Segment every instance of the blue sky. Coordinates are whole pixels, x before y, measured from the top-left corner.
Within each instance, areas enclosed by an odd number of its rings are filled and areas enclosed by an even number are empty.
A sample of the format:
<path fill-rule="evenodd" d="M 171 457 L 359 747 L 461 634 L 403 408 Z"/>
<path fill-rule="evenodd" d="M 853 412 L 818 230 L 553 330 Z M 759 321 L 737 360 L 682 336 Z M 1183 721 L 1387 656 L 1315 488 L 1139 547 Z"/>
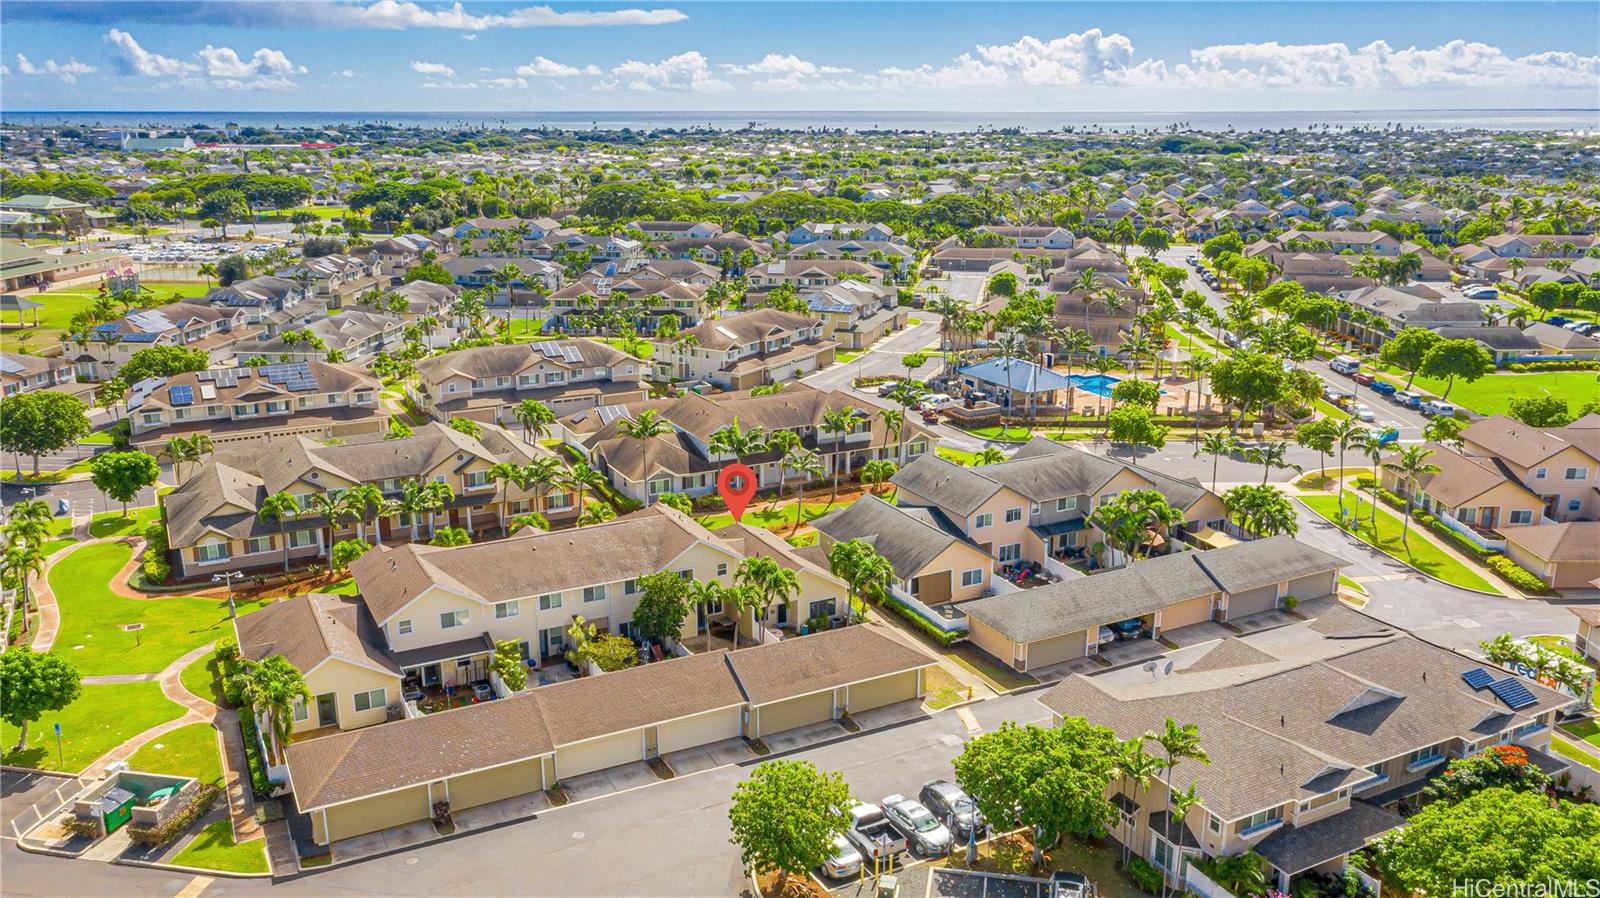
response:
<path fill-rule="evenodd" d="M 1600 101 L 1600 4 L 1589 2 L 998 3 L 686 2 L 640 3 L 438 3 L 383 0 L 268 2 L 44 2 L 8 0 L 0 8 L 0 78 L 8 110 L 248 110 L 439 111 L 645 109 L 704 110 L 1217 110 L 1595 107 Z"/>

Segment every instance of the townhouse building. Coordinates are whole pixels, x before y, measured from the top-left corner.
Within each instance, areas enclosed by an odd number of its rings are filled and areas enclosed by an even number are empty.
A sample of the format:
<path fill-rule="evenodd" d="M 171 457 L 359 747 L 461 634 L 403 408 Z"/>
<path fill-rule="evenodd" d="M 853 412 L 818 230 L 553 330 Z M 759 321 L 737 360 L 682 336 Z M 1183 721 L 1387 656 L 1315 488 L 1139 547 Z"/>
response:
<path fill-rule="evenodd" d="M 200 297 L 186 298 L 184 302 L 199 305 L 245 310 L 247 323 L 254 325 L 265 325 L 274 319 L 274 314 L 294 310 L 302 314 L 317 315 L 325 313 L 327 307 L 326 302 L 318 302 L 310 281 L 299 281 L 275 275 L 262 275 L 215 288 Z"/>
<path fill-rule="evenodd" d="M 49 358 L 4 351 L 0 351 L 0 394 L 9 397 L 37 390 L 42 390 L 74 383 L 76 376 L 72 361 L 64 358 Z"/>
<path fill-rule="evenodd" d="M 1010 245 L 1025 248 L 1070 249 L 1074 247 L 1075 235 L 1065 228 L 1050 226 L 1013 226 L 983 225 L 976 229 L 976 234 L 989 235 Z"/>
<path fill-rule="evenodd" d="M 1354 853 L 1405 822 L 1393 807 L 1419 792 L 1453 760 L 1510 745 L 1548 774 L 1566 770 L 1569 763 L 1548 753 L 1554 716 L 1577 701 L 1533 682 L 1387 627 L 1381 622 L 1333 602 L 1315 618 L 1253 635 L 1224 637 L 1169 655 L 1172 664 L 1152 674 L 1135 666 L 1094 676 L 1072 675 L 1039 696 L 1056 721 L 1079 716 L 1128 738 L 1161 730 L 1169 719 L 1197 726 L 1209 764 L 1180 763 L 1174 782 L 1193 784 L 1200 802 L 1180 818 L 1172 812 L 1164 782 L 1140 789 L 1113 782 L 1110 797 L 1120 812 L 1110 835 L 1165 872 L 1168 884 L 1208 890 L 1194 860 L 1255 852 L 1270 866 L 1269 885 L 1289 893 L 1306 874 L 1339 874 Z"/>
<path fill-rule="evenodd" d="M 1398 255 L 1402 252 L 1402 239 L 1380 231 L 1352 230 L 1305 230 L 1291 229 L 1282 233 L 1277 240 L 1285 246 L 1295 240 L 1328 245 L 1332 254 L 1349 253 L 1359 256 L 1367 253 L 1390 257 Z"/>
<path fill-rule="evenodd" d="M 782 257 L 797 260 L 854 260 L 864 262 L 889 273 L 895 277 L 903 277 L 916 261 L 917 253 L 914 248 L 902 243 L 862 240 L 820 240 L 790 248 Z"/>
<path fill-rule="evenodd" d="M 321 299 L 331 308 L 341 308 L 367 292 L 387 286 L 389 280 L 376 271 L 369 259 L 341 253 L 305 259 L 294 266 L 277 272 L 278 276 L 305 283 L 309 288 L 311 296 Z"/>
<path fill-rule="evenodd" d="M 1541 499 L 1543 517 L 1555 522 L 1596 519 L 1600 514 L 1600 432 L 1600 415 L 1590 415 L 1563 428 L 1536 428 L 1503 415 L 1495 415 L 1473 423 L 1462 432 L 1463 454 L 1487 460 Z"/>
<path fill-rule="evenodd" d="M 821 319 L 763 308 L 704 322 L 684 330 L 673 340 L 654 339 L 653 367 L 656 381 L 703 381 L 725 390 L 747 390 L 760 385 L 778 383 L 803 376 L 832 365 L 838 344 L 825 336 L 827 325 Z"/>
<path fill-rule="evenodd" d="M 724 231 L 720 225 L 710 222 L 678 221 L 657 221 L 635 220 L 624 225 L 624 230 L 641 232 L 652 241 L 667 241 L 679 239 L 693 239 L 704 240 L 719 236 Z"/>
<path fill-rule="evenodd" d="M 335 351 L 344 361 L 361 361 L 398 346 L 402 343 L 405 320 L 398 315 L 349 307 L 340 314 L 322 316 L 297 327 L 281 330 L 274 336 L 236 346 L 236 350 L 243 361 L 259 357 L 272 362 L 302 362 L 325 359 Z"/>
<path fill-rule="evenodd" d="M 357 435 L 330 445 L 304 436 L 274 437 L 252 446 L 218 449 L 182 485 L 161 497 L 174 569 L 183 580 L 226 570 L 274 567 L 324 558 L 331 543 L 354 537 L 380 542 L 430 538 L 439 527 L 462 528 L 477 538 L 504 532 L 512 517 L 537 511 L 554 524 L 575 519 L 581 506 L 578 493 L 547 483 L 524 488 L 488 477 L 490 469 L 502 462 L 524 465 L 552 454 L 495 425 L 483 425 L 482 438 L 473 438 L 435 422 L 416 427 L 411 437 L 387 440 L 380 434 Z M 361 484 L 377 485 L 387 502 L 361 516 L 349 511 L 331 523 L 313 512 L 312 496 L 330 494 L 336 498 Z M 407 507 L 406 485 L 439 482 L 448 486 L 453 496 L 441 505 Z M 271 521 L 259 514 L 266 497 L 282 492 L 293 496 L 301 512 Z"/>
<path fill-rule="evenodd" d="M 931 607 L 953 602 L 967 602 L 990 592 L 996 563 L 988 548 L 971 539 L 959 523 L 938 507 L 897 498 L 893 505 L 871 495 L 811 521 L 819 539 L 814 553 L 822 559 L 835 543 L 854 541 L 866 543 L 888 562 L 894 572 L 890 590 L 902 599 L 910 598 Z"/>
<path fill-rule="evenodd" d="M 406 390 L 416 407 L 434 420 L 446 422 L 458 416 L 517 429 L 515 406 L 528 399 L 543 403 L 559 417 L 599 406 L 635 402 L 647 397 L 643 376 L 649 364 L 604 344 L 579 338 L 465 348 L 417 362 L 417 378 Z"/>
<path fill-rule="evenodd" d="M 870 459 L 899 460 L 902 449 L 909 460 L 932 451 L 935 434 L 917 424 L 906 422 L 899 440 L 869 406 L 859 405 L 844 391 L 824 391 L 797 382 L 776 393 L 759 396 L 739 394 L 713 399 L 691 392 L 674 399 L 650 400 L 625 406 L 612 406 L 571 416 L 560 421 L 567 443 L 585 454 L 596 467 L 606 472 L 617 491 L 649 505 L 667 491 L 697 497 L 715 492 L 717 471 L 736 459 L 756 470 L 758 489 L 775 489 L 781 480 L 793 479 L 795 472 L 782 468 L 777 452 L 764 451 L 738 459 L 710 448 L 717 432 L 736 425 L 745 431 L 757 426 L 768 433 L 784 430 L 798 434 L 802 447 L 817 454 L 830 478 L 836 469 L 842 479 Z M 646 409 L 654 409 L 672 430 L 644 441 L 624 435 L 622 425 Z M 849 430 L 838 434 L 824 429 L 824 416 L 831 410 L 850 408 L 852 425 Z"/>
<path fill-rule="evenodd" d="M 860 350 L 868 347 L 889 334 L 906 326 L 909 319 L 909 308 L 898 305 L 898 292 L 892 287 L 855 281 L 843 281 L 832 286 L 802 292 L 801 298 L 812 314 L 818 316 L 823 325 L 823 337 L 846 349 Z"/>
<path fill-rule="evenodd" d="M 839 240 L 850 239 L 889 242 L 903 239 L 896 235 L 890 227 L 879 223 L 813 222 L 806 222 L 798 225 L 785 235 L 785 239 L 792 245 L 802 245 L 827 240 Z"/>
<path fill-rule="evenodd" d="M 379 401 L 380 381 L 356 365 L 305 361 L 251 367 L 211 369 L 148 379 L 131 387 L 125 399 L 132 447 L 156 454 L 170 438 L 204 433 L 216 447 L 249 445 L 273 439 L 302 436 L 318 440 L 344 439 L 363 434 L 380 433 L 388 427 L 389 417 Z"/>
<path fill-rule="evenodd" d="M 858 277 L 877 284 L 883 282 L 884 272 L 867 262 L 853 259 L 794 259 L 784 258 L 769 261 L 749 269 L 746 274 L 750 288 L 756 292 L 766 292 L 785 283 L 798 289 L 830 287 L 846 277 Z"/>
<path fill-rule="evenodd" d="M 637 274 L 619 274 L 614 266 L 606 266 L 598 271 L 589 271 L 548 296 L 549 316 L 564 328 L 584 326 L 583 316 L 617 313 L 626 316 L 647 331 L 654 331 L 659 325 L 659 319 L 669 315 L 677 319 L 680 328 L 692 327 L 704 320 L 709 311 L 705 297 L 708 287 L 703 283 L 685 282 L 657 275 L 654 271 L 643 269 Z"/>
<path fill-rule="evenodd" d="M 1386 467 L 1382 473 L 1382 482 L 1385 488 L 1403 497 L 1409 497 L 1426 512 L 1485 548 L 1503 549 L 1504 541 L 1497 532 L 1503 527 L 1532 525 L 1548 520 L 1545 516 L 1546 501 L 1490 457 L 1459 452 L 1441 444 L 1429 442 L 1423 446 L 1432 453 L 1427 460 L 1440 469 L 1437 473 L 1420 475 L 1410 484 Z"/>
<path fill-rule="evenodd" d="M 421 235 L 411 234 L 378 240 L 364 246 L 350 248 L 350 254 L 367 262 L 374 275 L 389 278 L 402 275 L 410 268 L 422 261 L 424 254 L 438 249 L 440 243 Z"/>
<path fill-rule="evenodd" d="M 732 274 L 743 274 L 748 259 L 758 262 L 772 255 L 772 248 L 764 243 L 758 242 L 736 232 L 727 231 L 708 238 L 685 237 L 658 242 L 652 248 L 653 252 L 669 259 L 696 261 L 725 268 Z"/>
<path fill-rule="evenodd" d="M 564 281 L 564 274 L 561 267 L 548 261 L 518 257 L 471 255 L 446 259 L 439 263 L 450 273 L 459 287 L 466 289 L 491 289 L 495 291 L 493 300 L 496 305 L 511 302 L 514 294 L 526 291 L 545 294 L 559 289 Z M 504 271 L 513 265 L 519 273 L 507 286 L 498 282 L 499 273 Z"/>
<path fill-rule="evenodd" d="M 213 367 L 233 361 L 238 353 L 252 345 L 259 331 L 248 324 L 248 313 L 242 307 L 208 306 L 179 302 L 162 306 L 134 311 L 121 318 L 94 326 L 74 358 L 77 375 L 85 380 L 98 382 L 111 379 L 133 354 L 143 348 L 160 345 L 181 346 L 206 352 Z"/>
<path fill-rule="evenodd" d="M 560 229 L 560 223 L 550 218 L 525 219 L 513 217 L 496 218 L 490 217 L 480 217 L 464 221 L 456 226 L 435 232 L 434 238 L 457 247 L 462 253 L 470 255 L 488 251 L 490 242 L 498 234 L 505 233 L 511 235 L 519 249 L 521 255 L 532 255 L 535 247 L 545 242 L 552 234 Z"/>

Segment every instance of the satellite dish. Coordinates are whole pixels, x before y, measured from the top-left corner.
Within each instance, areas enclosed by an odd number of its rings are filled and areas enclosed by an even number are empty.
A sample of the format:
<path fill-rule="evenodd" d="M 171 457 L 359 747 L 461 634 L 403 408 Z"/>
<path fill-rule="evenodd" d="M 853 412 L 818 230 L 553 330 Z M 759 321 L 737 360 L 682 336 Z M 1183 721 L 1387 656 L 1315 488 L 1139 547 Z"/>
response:
<path fill-rule="evenodd" d="M 1168 661 L 1165 666 L 1163 673 L 1166 675 L 1171 675 L 1173 671 L 1174 664 L 1172 661 Z"/>
<path fill-rule="evenodd" d="M 1157 661 L 1150 661 L 1143 664 L 1143 669 L 1147 671 L 1154 672 L 1157 666 Z"/>

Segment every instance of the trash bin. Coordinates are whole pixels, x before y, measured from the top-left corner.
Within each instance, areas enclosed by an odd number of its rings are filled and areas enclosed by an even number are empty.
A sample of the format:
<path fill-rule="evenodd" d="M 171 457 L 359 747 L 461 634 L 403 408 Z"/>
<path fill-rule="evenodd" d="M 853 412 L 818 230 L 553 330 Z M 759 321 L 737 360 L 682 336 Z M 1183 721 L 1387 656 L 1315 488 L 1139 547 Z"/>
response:
<path fill-rule="evenodd" d="M 132 809 L 137 799 L 133 792 L 120 788 L 112 788 L 99 799 L 99 807 L 105 827 L 106 834 L 110 834 L 130 820 Z"/>

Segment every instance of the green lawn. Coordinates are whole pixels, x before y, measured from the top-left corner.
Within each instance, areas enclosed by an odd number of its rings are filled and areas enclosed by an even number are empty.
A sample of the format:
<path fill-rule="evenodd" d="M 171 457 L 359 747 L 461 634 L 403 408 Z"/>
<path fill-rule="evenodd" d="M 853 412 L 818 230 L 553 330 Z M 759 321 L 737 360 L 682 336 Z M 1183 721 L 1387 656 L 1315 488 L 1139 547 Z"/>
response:
<path fill-rule="evenodd" d="M 93 445 L 112 445 L 114 441 L 109 431 L 96 431 L 81 439 L 77 442 L 84 444 Z"/>
<path fill-rule="evenodd" d="M 1363 595 L 1367 595 L 1367 590 L 1360 584 L 1347 576 L 1340 574 L 1338 580 L 1339 584 L 1348 588 L 1353 591 Z"/>
<path fill-rule="evenodd" d="M 207 699 L 220 706 L 226 704 L 222 693 L 216 655 L 214 651 L 198 659 L 187 666 L 180 672 L 180 680 L 187 691 L 196 696 Z"/>
<path fill-rule="evenodd" d="M 966 429 L 965 432 L 975 437 L 989 441 L 1024 443 L 1029 441 L 1033 437 L 1033 432 L 1030 428 L 1023 426 L 1011 426 L 1004 428 L 998 425 Z M 1039 431 L 1042 434 L 1049 433 L 1047 429 Z"/>
<path fill-rule="evenodd" d="M 632 347 L 627 346 L 629 341 L 614 337 L 597 337 L 589 337 L 593 341 L 607 345 L 626 353 L 633 354 L 637 350 L 636 358 L 649 359 L 653 357 L 654 344 L 642 337 L 638 338 Z"/>
<path fill-rule="evenodd" d="M 138 771 L 194 777 L 202 782 L 220 786 L 224 780 L 217 731 L 210 723 L 199 723 L 178 728 L 145 745 L 129 759 L 129 767 Z"/>
<path fill-rule="evenodd" d="M 843 349 L 835 351 L 835 363 L 847 363 L 854 360 L 864 353 L 862 350 L 850 350 Z"/>
<path fill-rule="evenodd" d="M 49 581 L 61 610 L 62 622 L 55 649 L 73 660 L 85 676 L 125 673 L 157 673 L 176 657 L 231 631 L 226 600 L 199 597 L 125 598 L 112 593 L 107 585 L 131 556 L 131 548 L 121 543 L 90 545 L 67 556 L 50 571 Z M 262 608 L 262 603 L 240 603 L 239 614 Z M 142 631 L 127 632 L 123 625 L 142 622 Z"/>
<path fill-rule="evenodd" d="M 1401 544 L 1402 522 L 1384 509 L 1379 510 L 1376 540 L 1367 522 L 1371 511 L 1371 503 L 1346 490 L 1346 511 L 1354 505 L 1359 511 L 1362 522 L 1355 535 L 1363 541 L 1430 576 L 1461 587 L 1499 594 L 1499 590 L 1484 578 L 1428 541 L 1420 530 L 1421 524 L 1412 527 L 1405 546 Z M 1299 496 L 1312 511 L 1333 523 L 1338 519 L 1338 499 L 1334 496 Z"/>
<path fill-rule="evenodd" d="M 75 475 L 89 473 L 88 459 L 76 462 L 67 467 L 53 471 L 42 470 L 37 478 L 32 475 L 31 461 L 24 458 L 22 475 L 19 482 L 26 484 L 45 484 L 62 482 Z M 0 472 L 0 481 L 18 481 L 15 467 Z"/>
<path fill-rule="evenodd" d="M 1566 732 L 1581 739 L 1593 746 L 1600 748 L 1600 725 L 1591 719 L 1562 725 L 1562 729 Z"/>
<path fill-rule="evenodd" d="M 159 683 L 153 681 L 110 685 L 85 685 L 79 698 L 60 712 L 48 713 L 29 724 L 27 746 L 21 751 L 13 751 L 19 731 L 8 723 L 0 723 L 0 744 L 7 748 L 4 763 L 27 767 L 77 772 L 111 749 L 144 730 L 182 716 L 185 709 L 162 696 Z M 58 722 L 62 725 L 61 756 L 59 760 L 53 725 Z"/>
<path fill-rule="evenodd" d="M 350 595 L 358 595 L 359 589 L 353 578 L 347 578 L 331 586 L 318 591 L 329 594 Z"/>
<path fill-rule="evenodd" d="M 957 464 L 968 466 L 975 466 L 979 463 L 977 453 L 946 447 L 937 447 L 936 451 L 939 457 Z"/>
<path fill-rule="evenodd" d="M 1447 399 L 1450 403 L 1484 415 L 1508 414 L 1513 399 L 1536 397 L 1556 396 L 1565 400 L 1572 411 L 1600 395 L 1600 382 L 1595 371 L 1557 371 L 1525 374 L 1507 373 L 1491 374 L 1470 383 L 1457 380 Z M 1443 396 L 1447 385 L 1443 380 L 1417 375 L 1413 388 Z M 1404 374 L 1379 374 L 1383 378 L 1402 388 L 1406 378 Z"/>
<path fill-rule="evenodd" d="M 241 844 L 235 843 L 230 819 L 222 819 L 205 827 L 190 844 L 172 858 L 171 864 L 236 873 L 268 873 L 269 869 L 264 849 L 264 840 L 255 840 Z"/>
<path fill-rule="evenodd" d="M 795 510 L 794 499 L 788 499 L 774 507 L 766 502 L 751 506 L 744 514 L 743 523 L 768 529 L 775 529 L 794 526 Z M 830 504 L 826 499 L 805 501 L 802 513 L 803 522 L 808 522 L 832 511 L 849 505 L 848 500 Z M 715 530 L 733 523 L 732 514 L 720 513 L 697 518 L 705 528 Z M 892 496 L 885 492 L 886 501 L 892 501 Z"/>
<path fill-rule="evenodd" d="M 1552 748 L 1555 753 L 1563 756 L 1577 763 L 1591 768 L 1600 769 L 1600 759 L 1577 748 L 1558 736 L 1554 736 L 1552 740 Z"/>
<path fill-rule="evenodd" d="M 38 311 L 39 328 L 28 331 L 35 335 L 29 344 L 34 347 L 49 345 L 56 341 L 56 334 L 66 331 L 73 316 L 93 305 L 99 295 L 98 286 L 85 286 L 38 294 L 28 298 L 44 303 Z M 142 286 L 154 292 L 146 294 L 165 302 L 175 301 L 174 293 L 178 298 L 203 295 L 209 289 L 204 281 L 184 282 L 144 281 Z M 23 320 L 31 325 L 33 321 L 33 309 L 23 315 Z M 8 324 L 16 320 L 15 315 L 5 315 L 4 319 Z M 14 339 L 14 331 L 7 338 Z"/>
<path fill-rule="evenodd" d="M 124 518 L 120 512 L 98 513 L 90 523 L 89 534 L 94 538 L 144 533 L 146 527 L 160 518 L 160 507 L 156 505 L 137 508 L 130 508 L 128 516 Z"/>

